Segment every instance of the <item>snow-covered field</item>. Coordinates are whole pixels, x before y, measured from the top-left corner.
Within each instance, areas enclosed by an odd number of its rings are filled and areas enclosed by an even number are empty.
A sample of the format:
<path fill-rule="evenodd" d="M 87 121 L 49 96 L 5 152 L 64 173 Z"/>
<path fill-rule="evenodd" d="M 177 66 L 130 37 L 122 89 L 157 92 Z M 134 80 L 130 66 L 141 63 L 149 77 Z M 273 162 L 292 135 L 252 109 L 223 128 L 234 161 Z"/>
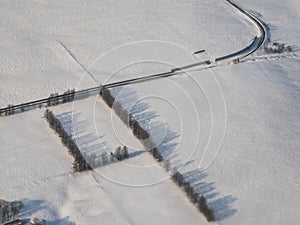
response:
<path fill-rule="evenodd" d="M 143 148 L 121 121 L 115 120 L 114 125 L 126 140 L 126 143 L 121 143 L 114 134 L 114 130 L 109 125 L 111 113 L 107 106 L 101 102 L 97 106 L 95 122 L 97 129 L 97 135 L 91 111 L 94 105 L 94 99 L 79 101 L 77 107 L 67 104 L 54 110 L 58 117 L 70 131 L 74 129 L 74 137 L 82 151 L 100 153 L 104 151 L 113 151 L 117 146 L 126 144 L 129 148 L 131 159 L 97 168 L 92 172 L 84 172 L 80 174 L 74 174 L 71 169 L 72 159 L 56 135 L 48 126 L 46 122 L 42 117 L 42 111 L 38 111 L 12 116 L 0 123 L 2 132 L 13 123 L 20 124 L 2 133 L 2 137 L 5 142 L 1 149 L 1 167 L 3 171 L 0 175 L 1 181 L 1 198 L 12 200 L 17 199 L 24 200 L 25 210 L 21 213 L 22 218 L 35 217 L 45 218 L 51 224 L 166 224 L 206 224 L 205 219 L 187 199 L 182 192 L 168 179 L 169 175 L 164 170 Z M 74 108 L 74 114 L 69 112 Z"/>
<path fill-rule="evenodd" d="M 97 1 L 54 1 L 34 0 L 25 2 L 5 0 L 1 2 L 1 31 L 0 48 L 3 55 L 0 60 L 0 71 L 1 75 L 0 92 L 1 99 L 0 106 L 5 106 L 11 103 L 15 104 L 37 98 L 46 97 L 53 92 L 62 92 L 69 88 L 76 87 L 83 73 L 82 67 L 86 68 L 96 59 L 107 52 L 121 45 L 138 41 L 151 40 L 159 40 L 174 43 L 192 51 L 206 49 L 213 55 L 217 56 L 238 50 L 250 43 L 256 32 L 252 27 L 238 17 L 234 9 L 222 1 L 190 1 L 186 2 L 178 1 L 124 1 L 120 2 L 114 1 L 101 2 Z M 103 81 L 103 76 L 112 73 L 114 69 L 124 65 L 123 57 L 98 65 L 93 72 L 99 82 Z M 82 86 L 87 87 L 96 85 L 92 79 L 88 79 Z M 134 60 L 137 54 L 127 54 L 126 60 Z M 189 59 L 176 57 L 177 62 L 186 63 Z M 150 47 L 147 48 L 153 54 L 162 53 L 162 49 L 158 52 Z M 122 80 L 133 75 L 129 74 L 120 78 Z M 172 59 L 172 52 L 167 54 Z M 140 76 L 149 71 L 145 70 Z M 70 54 L 76 57 L 76 61 Z"/>
<path fill-rule="evenodd" d="M 295 52 L 281 54 L 271 58 L 261 50 L 238 64 L 219 66 L 204 70 L 193 70 L 172 77 L 139 83 L 113 89 L 118 101 L 127 107 L 133 107 L 135 117 L 149 130 L 165 157 L 169 159 L 173 167 L 181 169 L 199 192 L 205 195 L 217 218 L 216 224 L 300 224 L 300 96 L 299 55 L 300 25 L 300 6 L 298 0 L 278 1 L 253 1 L 237 0 L 235 2 L 264 21 L 270 29 L 270 41 L 289 44 Z M 239 50 L 248 45 L 257 33 L 256 27 L 224 1 L 106 1 L 49 1 L 45 0 L 19 1 L 3 0 L 0 4 L 0 107 L 46 97 L 55 92 L 61 93 L 70 88 L 81 89 L 115 81 L 168 71 L 172 68 L 222 56 Z M 92 172 L 74 174 L 71 169 L 72 159 L 57 137 L 42 117 L 44 109 L 0 118 L 0 199 L 10 200 L 24 200 L 25 208 L 20 217 L 26 218 L 36 216 L 47 219 L 52 224 L 207 224 L 205 219 L 169 179 L 169 175 L 143 148 L 129 130 L 96 95 L 87 99 L 52 107 L 54 113 L 74 135 L 82 151 L 99 154 L 104 151 L 112 151 L 119 145 L 128 145 L 132 157 L 124 161 L 97 168 Z M 205 53 L 195 56 L 192 52 L 205 49 Z"/>
<path fill-rule="evenodd" d="M 212 184 L 218 194 L 217 199 L 221 197 L 230 197 L 228 205 L 237 210 L 232 216 L 220 223 L 223 224 L 239 224 L 239 220 L 246 224 L 297 224 L 299 220 L 299 187 L 300 183 L 299 170 L 299 162 L 300 158 L 299 147 L 300 143 L 299 138 L 300 127 L 299 118 L 299 89 L 294 86 L 297 80 L 288 80 L 295 75 L 295 70 L 289 68 L 298 61 L 291 60 L 277 63 L 276 71 L 282 71 L 282 77 L 274 73 L 274 62 L 261 62 L 242 64 L 215 69 L 210 72 L 193 72 L 183 77 L 159 80 L 127 86 L 127 92 L 131 89 L 136 91 L 137 99 L 142 99 L 158 114 L 161 121 L 178 136 L 173 142 L 175 144 L 172 161 L 176 166 L 178 161 L 187 164 L 182 171 L 189 171 L 193 168 L 207 168 L 205 171 L 208 175 L 205 181 Z M 218 90 L 216 86 L 209 84 L 213 72 L 221 86 L 226 105 L 226 115 L 219 100 L 214 98 Z M 205 97 L 188 76 L 193 76 L 194 82 L 206 87 L 201 89 L 207 93 Z M 179 89 L 184 88 L 193 99 L 188 99 Z M 144 88 L 147 86 L 156 86 L 155 90 Z M 175 107 L 169 107 L 168 102 L 173 102 Z M 157 129 L 149 127 L 155 133 Z M 198 110 L 194 111 L 195 104 Z M 158 130 L 164 130 L 161 126 Z M 190 89 L 194 84 L 195 88 Z M 165 87 L 169 92 L 164 91 Z M 208 90 L 213 90 L 213 94 Z M 210 201 L 214 202 L 215 198 Z"/>

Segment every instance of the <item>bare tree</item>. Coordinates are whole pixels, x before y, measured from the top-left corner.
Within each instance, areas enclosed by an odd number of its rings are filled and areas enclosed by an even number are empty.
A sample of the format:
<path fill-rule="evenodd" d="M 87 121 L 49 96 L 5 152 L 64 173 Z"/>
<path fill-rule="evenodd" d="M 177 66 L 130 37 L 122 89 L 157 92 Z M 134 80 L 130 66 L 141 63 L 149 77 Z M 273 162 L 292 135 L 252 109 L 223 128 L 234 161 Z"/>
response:
<path fill-rule="evenodd" d="M 122 149 L 123 160 L 124 159 L 129 158 L 128 147 L 126 146 L 125 145 Z"/>
<path fill-rule="evenodd" d="M 198 201 L 198 208 L 204 215 L 209 222 L 212 221 L 216 220 L 215 219 L 213 211 L 210 209 L 209 208 L 206 200 L 204 196 L 200 196 L 199 200 Z"/>
<path fill-rule="evenodd" d="M 69 152 L 73 157 L 74 159 L 73 166 L 73 170 L 76 172 L 80 172 L 86 170 L 91 170 L 92 168 L 88 162 L 86 160 L 81 153 L 79 148 L 76 144 L 72 138 L 72 136 L 67 133 L 64 129 L 61 123 L 54 115 L 51 111 L 47 109 L 44 114 L 44 116 L 49 125 L 55 132 L 59 134 L 60 137 L 62 142 L 67 148 Z"/>

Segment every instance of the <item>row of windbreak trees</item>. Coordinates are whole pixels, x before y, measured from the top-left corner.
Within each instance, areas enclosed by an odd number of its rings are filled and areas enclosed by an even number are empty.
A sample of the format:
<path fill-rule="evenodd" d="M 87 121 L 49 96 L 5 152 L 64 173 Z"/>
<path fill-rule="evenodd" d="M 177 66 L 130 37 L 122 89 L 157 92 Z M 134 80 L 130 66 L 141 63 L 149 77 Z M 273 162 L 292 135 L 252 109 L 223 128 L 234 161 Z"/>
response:
<path fill-rule="evenodd" d="M 37 107 L 42 108 L 43 105 L 46 104 L 46 106 L 53 106 L 64 103 L 74 101 L 75 97 L 75 93 L 76 93 L 75 89 L 69 89 L 61 95 L 60 95 L 57 93 L 50 94 L 46 101 L 38 101 L 38 103 L 35 102 L 22 104 L 18 105 L 9 104 L 5 109 L 1 109 L 0 113 L 0 117 L 2 115 L 6 116 L 14 114 L 17 110 L 20 110 L 22 112 L 26 111 L 29 107 L 30 108 L 34 106 L 39 106 Z M 87 94 L 83 93 L 78 96 L 80 98 L 85 98 Z"/>
<path fill-rule="evenodd" d="M 161 154 L 152 140 L 147 130 L 144 129 L 137 120 L 134 119 L 131 113 L 130 113 L 124 108 L 122 106 L 119 102 L 115 101 L 115 99 L 108 88 L 104 87 L 102 87 L 99 94 L 109 107 L 111 107 L 122 121 L 131 129 L 135 137 L 136 137 L 141 141 L 145 148 L 149 150 L 149 151 L 152 155 L 158 162 L 162 162 L 163 158 Z"/>
<path fill-rule="evenodd" d="M 17 215 L 18 215 L 20 211 L 23 207 L 24 206 L 22 202 L 20 201 L 15 201 L 11 202 L 5 201 L 0 199 L 0 222 L 1 224 L 11 220 L 15 219 Z"/>
<path fill-rule="evenodd" d="M 136 121 L 128 111 L 122 107 L 122 105 L 118 102 L 116 102 L 114 97 L 111 93 L 107 87 L 102 87 L 100 90 L 100 95 L 110 108 L 112 108 L 118 116 L 126 125 L 130 127 L 133 133 L 138 139 L 143 140 L 149 140 L 150 136 L 148 132 L 140 125 L 138 121 Z M 155 146 L 152 142 L 151 146 Z M 149 145 L 149 149 L 152 149 Z"/>
<path fill-rule="evenodd" d="M 172 180 L 181 188 L 182 188 L 191 202 L 196 205 L 199 211 L 206 217 L 207 221 L 214 221 L 215 219 L 213 211 L 209 208 L 206 200 L 204 196 L 203 195 L 199 195 L 195 189 L 192 186 L 190 182 L 185 181 L 184 176 L 178 171 L 174 171 L 173 175 L 172 176 Z"/>
<path fill-rule="evenodd" d="M 83 156 L 80 151 L 79 147 L 77 146 L 75 141 L 73 140 L 71 135 L 69 135 L 63 127 L 61 123 L 54 115 L 49 109 L 47 109 L 44 114 L 44 116 L 46 120 L 49 124 L 50 128 L 52 128 L 59 136 L 63 145 L 67 147 L 68 151 L 73 157 L 74 159 L 73 164 L 73 168 L 74 172 L 79 172 L 87 170 L 91 170 L 92 168 Z"/>
<path fill-rule="evenodd" d="M 95 168 L 101 166 L 105 166 L 111 163 L 113 163 L 127 159 L 129 156 L 128 147 L 126 146 L 120 147 L 122 146 L 118 146 L 115 150 L 114 152 L 110 152 L 110 154 L 109 154 L 106 152 L 101 153 L 100 155 L 95 155 L 97 154 L 93 153 L 89 155 L 83 155 L 84 157 L 92 168 Z"/>
<path fill-rule="evenodd" d="M 168 171 L 170 168 L 169 161 L 164 159 L 162 155 L 152 140 L 149 134 L 133 117 L 126 109 L 124 109 L 120 103 L 115 101 L 115 99 L 108 88 L 102 87 L 99 94 L 109 107 L 113 109 L 120 119 L 128 126 L 129 126 L 133 133 L 141 142 L 151 155 L 159 162 L 163 162 L 164 168 Z M 196 205 L 200 212 L 202 212 L 208 221 L 214 221 L 215 219 L 213 211 L 209 208 L 206 200 L 204 196 L 198 194 L 189 182 L 185 181 L 183 176 L 178 170 L 172 174 L 172 179 L 186 194 L 192 203 Z"/>
<path fill-rule="evenodd" d="M 47 106 L 54 106 L 59 104 L 62 103 L 70 102 L 74 100 L 75 98 L 75 93 L 76 93 L 75 89 L 70 89 L 72 90 L 68 90 L 61 95 L 60 95 L 57 93 L 52 94 L 48 97 L 47 102 Z"/>
<path fill-rule="evenodd" d="M 11 115 L 15 113 L 15 109 L 13 104 L 9 104 L 4 112 L 5 117 L 6 116 Z"/>
<path fill-rule="evenodd" d="M 79 172 L 87 170 L 91 170 L 98 166 L 104 166 L 108 164 L 127 159 L 129 156 L 128 147 L 126 146 L 121 147 L 121 146 L 117 147 L 114 152 L 111 152 L 110 155 L 105 152 L 98 156 L 94 153 L 88 155 L 82 154 L 79 148 L 76 144 L 71 135 L 69 135 L 63 127 L 60 121 L 54 116 L 53 112 L 48 109 L 45 112 L 44 116 L 49 125 L 59 136 L 63 145 L 67 147 L 69 153 L 74 157 L 73 168 L 74 172 Z"/>

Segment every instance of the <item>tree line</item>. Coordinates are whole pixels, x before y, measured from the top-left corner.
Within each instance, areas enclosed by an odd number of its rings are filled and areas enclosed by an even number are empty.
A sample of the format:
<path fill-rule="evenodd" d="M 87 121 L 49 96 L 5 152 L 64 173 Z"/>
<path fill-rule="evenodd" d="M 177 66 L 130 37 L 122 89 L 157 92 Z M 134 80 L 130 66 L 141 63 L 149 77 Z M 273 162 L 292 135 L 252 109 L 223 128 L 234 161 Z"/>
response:
<path fill-rule="evenodd" d="M 100 166 L 104 166 L 110 163 L 113 163 L 117 161 L 121 161 L 129 158 L 129 153 L 127 146 L 120 147 L 122 146 L 117 147 L 114 152 L 109 153 L 105 152 L 98 156 L 94 153 L 89 155 L 81 153 L 79 148 L 74 140 L 73 140 L 71 135 L 69 135 L 63 127 L 61 122 L 54 116 L 53 112 L 48 109 L 44 112 L 44 116 L 49 125 L 59 136 L 63 145 L 67 148 L 69 153 L 73 156 L 74 160 L 72 165 L 74 172 L 79 172 L 87 170 L 91 170 L 96 167 Z"/>
<path fill-rule="evenodd" d="M 93 168 L 101 166 L 105 166 L 111 163 L 124 160 L 128 158 L 129 158 L 129 156 L 128 147 L 126 146 L 120 147 L 122 146 L 118 146 L 115 150 L 114 152 L 110 152 L 110 155 L 108 152 L 104 152 L 99 155 L 98 156 L 94 153 L 88 156 L 83 155 L 85 156 L 84 157 L 87 161 L 92 167 Z"/>
<path fill-rule="evenodd" d="M 59 104 L 60 103 L 64 103 L 73 101 L 75 98 L 75 89 L 68 89 L 68 90 L 61 95 L 60 95 L 57 93 L 50 94 L 50 95 L 47 100 L 47 106 L 54 106 Z M 61 102 L 60 100 L 61 97 Z"/>
<path fill-rule="evenodd" d="M 119 161 L 125 160 L 125 159 L 129 158 L 128 148 L 129 147 L 125 146 L 123 148 L 120 146 L 116 148 L 114 153 L 111 152 L 111 157 L 112 155 L 111 161 L 115 161 L 113 160 L 115 159 Z"/>
<path fill-rule="evenodd" d="M 69 154 L 71 154 L 72 155 L 74 159 L 73 164 L 73 168 L 74 172 L 79 172 L 87 170 L 91 170 L 92 168 L 82 155 L 79 148 L 76 144 L 76 143 L 72 138 L 72 136 L 67 133 L 60 122 L 49 109 L 47 109 L 44 114 L 44 116 L 50 127 L 51 128 L 58 134 L 61 139 L 62 144 L 66 147 L 67 147 Z"/>
<path fill-rule="evenodd" d="M 137 138 L 141 140 L 148 139 L 150 136 L 148 132 L 144 129 L 142 127 L 139 123 L 139 122 L 134 119 L 131 113 L 130 113 L 125 109 L 122 106 L 119 102 L 115 101 L 115 99 L 108 88 L 103 86 L 100 90 L 99 94 L 109 107 L 113 109 L 118 116 L 126 125 L 130 127 L 133 133 Z"/>
<path fill-rule="evenodd" d="M 206 199 L 203 195 L 199 195 L 196 190 L 192 187 L 191 183 L 184 180 L 184 176 L 178 171 L 174 171 L 172 176 L 171 178 L 185 193 L 190 201 L 194 204 L 195 204 L 199 211 L 206 217 L 207 221 L 209 221 L 210 222 L 215 220 L 215 217 L 213 212 L 209 207 Z"/>
<path fill-rule="evenodd" d="M 10 221 L 16 218 L 20 211 L 23 207 L 24 206 L 22 202 L 21 201 L 17 201 L 9 202 L 4 200 L 0 200 L 0 223 L 3 223 L 7 221 Z"/>
<path fill-rule="evenodd" d="M 10 104 L 6 107 L 8 108 L 4 111 L 4 115 L 6 116 L 14 114 L 15 111 L 14 106 L 13 104 Z"/>
<path fill-rule="evenodd" d="M 135 120 L 131 113 L 130 113 L 125 109 L 122 106 L 119 102 L 115 101 L 115 99 L 108 88 L 103 86 L 100 90 L 99 94 L 109 107 L 113 109 L 119 118 L 131 129 L 134 136 L 138 138 L 151 155 L 159 162 L 161 162 L 164 160 L 162 155 L 159 151 L 155 146 L 155 144 L 151 139 L 149 134 L 148 131 L 143 128 L 137 120 Z M 165 164 L 169 164 L 168 162 Z"/>
<path fill-rule="evenodd" d="M 17 105 L 16 106 L 12 104 L 7 105 L 7 107 L 3 109 L 0 109 L 0 116 L 1 116 L 3 112 L 4 116 L 6 116 L 14 114 L 17 110 L 21 110 L 19 111 L 23 112 L 30 107 L 35 106 L 33 105 L 38 105 L 39 109 L 40 107 L 41 109 L 45 102 L 46 104 L 46 106 L 53 106 L 63 103 L 74 101 L 75 97 L 75 93 L 76 93 L 75 89 L 69 89 L 61 95 L 60 95 L 57 93 L 52 93 L 44 102 L 42 101 L 39 103 L 32 103 L 34 104 L 28 103 Z M 90 94 L 88 93 L 82 93 L 81 95 L 80 93 L 80 98 L 84 98 L 88 96 Z"/>
<path fill-rule="evenodd" d="M 113 109 L 117 115 L 132 131 L 134 135 L 140 140 L 143 145 L 154 158 L 154 159 L 163 164 L 161 165 L 168 171 L 172 168 L 169 161 L 163 158 L 163 156 L 152 140 L 147 130 L 144 129 L 133 117 L 127 110 L 123 108 L 121 104 L 115 100 L 114 96 L 111 94 L 110 90 L 106 87 L 101 87 L 99 94 L 109 107 Z M 194 189 L 189 182 L 185 181 L 183 176 L 178 170 L 172 174 L 172 179 L 186 194 L 192 203 L 196 205 L 199 211 L 206 217 L 207 221 L 214 221 L 215 219 L 213 211 L 209 208 L 206 200 L 203 195 L 200 196 Z"/>

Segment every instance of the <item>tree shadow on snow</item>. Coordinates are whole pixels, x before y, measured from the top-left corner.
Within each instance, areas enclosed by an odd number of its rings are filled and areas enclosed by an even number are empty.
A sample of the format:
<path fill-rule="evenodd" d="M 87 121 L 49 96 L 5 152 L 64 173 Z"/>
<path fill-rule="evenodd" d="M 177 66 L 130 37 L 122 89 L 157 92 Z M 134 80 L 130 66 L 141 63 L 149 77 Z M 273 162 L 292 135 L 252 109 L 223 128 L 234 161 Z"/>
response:
<path fill-rule="evenodd" d="M 73 134 L 79 135 L 84 132 L 89 123 L 87 119 L 83 120 L 79 120 L 80 112 L 70 111 L 64 113 L 58 114 L 55 115 L 57 119 L 61 122 L 64 128 L 70 135 L 75 135 Z"/>
<path fill-rule="evenodd" d="M 68 217 L 64 217 L 66 218 L 51 220 L 52 221 L 47 221 L 47 223 L 45 224 L 50 225 L 75 225 L 77 224 L 71 221 L 70 222 Z"/>
<path fill-rule="evenodd" d="M 71 134 L 73 139 L 79 148 L 84 157 L 87 159 L 93 154 L 95 157 L 95 163 L 92 168 L 96 168 L 99 167 L 103 164 L 99 161 L 101 158 L 101 153 L 107 153 L 107 156 L 110 157 L 110 153 L 114 152 L 115 148 L 110 148 L 107 146 L 107 142 L 103 140 L 105 135 L 98 136 L 95 132 L 86 134 L 85 132 L 89 124 L 89 120 L 80 120 L 80 112 L 69 111 L 61 114 L 55 115 L 61 122 L 68 133 Z M 129 158 L 137 157 L 141 154 L 146 152 L 145 150 L 135 151 L 131 153 L 129 149 Z M 108 164 L 115 163 L 119 162 L 119 160 L 115 160 L 108 163 Z M 118 146 L 113 146 L 116 147 Z"/>
<path fill-rule="evenodd" d="M 24 206 L 19 214 L 20 217 L 29 217 L 35 213 L 39 211 L 44 210 L 48 207 L 47 206 L 43 200 L 35 200 L 27 199 L 23 199 L 21 200 L 24 205 Z"/>
<path fill-rule="evenodd" d="M 142 150 L 139 151 L 129 152 L 129 158 L 133 158 L 138 156 L 147 152 L 148 151 Z"/>
<path fill-rule="evenodd" d="M 87 119 L 83 120 L 80 120 L 79 117 L 81 113 L 79 112 L 70 111 L 60 114 L 56 115 L 56 116 L 61 122 L 66 131 L 70 134 L 80 149 L 80 151 L 84 154 L 90 154 L 94 153 L 96 154 L 108 151 L 107 145 L 106 141 L 103 140 L 105 136 L 106 135 L 97 135 L 96 132 L 86 134 L 85 132 L 87 128 L 90 124 L 88 120 Z"/>
<path fill-rule="evenodd" d="M 168 125 L 158 119 L 159 115 L 155 111 L 151 110 L 151 106 L 148 104 L 139 100 L 137 92 L 131 89 L 122 87 L 118 87 L 110 90 L 122 107 L 131 113 L 135 120 L 139 122 L 142 127 L 148 131 L 156 146 L 162 155 L 164 159 L 170 161 L 172 166 L 176 168 L 180 165 L 180 162 L 176 148 L 178 144 L 177 142 L 179 135 L 171 130 Z M 205 179 L 209 175 L 200 169 L 196 169 L 183 173 L 184 180 L 190 183 L 194 189 L 199 195 L 203 195 L 207 199 L 209 208 L 213 210 L 216 220 L 217 221 L 221 221 L 231 216 L 237 212 L 237 210 L 232 208 L 232 204 L 236 201 L 236 198 L 230 195 L 223 197 L 219 197 L 220 193 L 215 191 L 216 187 L 214 182 L 206 182 Z M 61 122 L 66 130 L 69 134 L 75 135 L 75 140 L 83 154 L 90 154 L 94 153 L 99 156 L 102 153 L 112 151 L 107 148 L 107 144 L 104 140 L 104 135 L 99 136 L 95 133 L 91 133 L 85 134 L 86 129 L 89 125 L 89 120 L 79 120 L 80 112 L 69 111 L 55 116 L 61 121 Z M 24 217 L 28 217 L 41 210 L 47 210 L 50 208 L 41 200 L 33 200 L 25 199 L 24 202 L 25 207 L 23 211 L 21 211 L 20 216 Z M 50 221 L 46 221 L 48 225 L 75 225 L 75 223 L 68 220 L 68 218 L 63 218 Z M 145 150 L 139 150 L 141 151 L 129 152 L 129 158 L 136 157 L 146 152 Z"/>
<path fill-rule="evenodd" d="M 142 127 L 144 129 L 149 133 L 151 141 L 154 145 L 159 151 L 165 160 L 170 161 L 173 166 L 178 166 L 180 162 L 179 162 L 177 150 L 176 148 L 178 144 L 177 142 L 179 135 L 172 131 L 166 123 L 160 120 L 160 116 L 153 110 L 151 110 L 151 105 L 140 99 L 135 90 L 125 87 L 118 87 L 110 89 L 111 94 L 115 97 L 115 101 L 121 104 L 123 108 L 127 110 L 132 116 Z"/>
<path fill-rule="evenodd" d="M 151 106 L 145 102 L 140 100 L 136 91 L 133 90 L 126 87 L 118 87 L 110 89 L 112 94 L 117 102 L 121 104 L 123 108 L 127 110 L 133 117 L 150 135 L 164 159 L 169 161 L 173 168 L 185 167 L 187 164 L 182 164 L 178 158 L 178 153 L 176 148 L 178 144 L 177 142 L 179 135 L 172 131 L 167 124 L 157 119 L 160 117 L 155 111 L 151 110 Z M 237 200 L 230 195 L 223 197 L 219 197 L 220 193 L 215 191 L 216 187 L 214 182 L 207 182 L 204 180 L 209 175 L 199 169 L 191 170 L 183 174 L 185 181 L 189 182 L 197 193 L 204 196 L 207 199 L 209 208 L 213 209 L 216 221 L 221 221 L 231 216 L 237 212 L 237 210 L 232 208 L 232 204 Z"/>
<path fill-rule="evenodd" d="M 203 171 L 199 169 L 194 169 L 183 174 L 184 178 L 184 180 L 190 183 L 194 189 L 199 195 L 203 195 L 206 199 L 208 203 L 209 208 L 213 210 L 215 217 L 216 221 L 221 221 L 235 214 L 237 211 L 236 209 L 232 208 L 232 204 L 238 199 L 230 195 L 228 195 L 224 197 L 217 197 L 221 194 L 215 191 L 215 182 L 207 182 L 203 180 L 208 177 L 208 174 Z"/>

